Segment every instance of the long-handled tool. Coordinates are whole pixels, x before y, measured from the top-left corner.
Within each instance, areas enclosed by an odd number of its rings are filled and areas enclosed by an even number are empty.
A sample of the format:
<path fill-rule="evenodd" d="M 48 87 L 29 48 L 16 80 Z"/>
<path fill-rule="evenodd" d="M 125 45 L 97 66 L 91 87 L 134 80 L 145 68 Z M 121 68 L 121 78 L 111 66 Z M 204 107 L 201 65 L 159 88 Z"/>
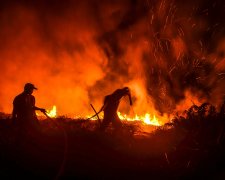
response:
<path fill-rule="evenodd" d="M 97 116 L 98 120 L 98 125 L 100 128 L 101 124 L 101 121 L 98 115 L 98 114 L 102 112 L 104 108 L 104 104 L 102 107 L 99 111 L 100 112 L 97 112 L 92 104 L 90 104 L 90 105 L 94 111 L 95 113 L 95 114 L 87 119 L 85 120 L 89 120 L 96 116 Z"/>

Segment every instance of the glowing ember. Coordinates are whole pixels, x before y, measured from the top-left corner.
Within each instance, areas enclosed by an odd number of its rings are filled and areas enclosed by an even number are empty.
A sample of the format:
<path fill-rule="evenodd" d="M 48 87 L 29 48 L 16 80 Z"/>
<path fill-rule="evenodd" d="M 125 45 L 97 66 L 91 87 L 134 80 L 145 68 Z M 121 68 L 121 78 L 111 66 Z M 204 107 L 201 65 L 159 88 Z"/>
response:
<path fill-rule="evenodd" d="M 55 104 L 51 110 L 47 110 L 47 113 L 46 114 L 50 117 L 56 117 L 57 113 L 56 107 Z"/>

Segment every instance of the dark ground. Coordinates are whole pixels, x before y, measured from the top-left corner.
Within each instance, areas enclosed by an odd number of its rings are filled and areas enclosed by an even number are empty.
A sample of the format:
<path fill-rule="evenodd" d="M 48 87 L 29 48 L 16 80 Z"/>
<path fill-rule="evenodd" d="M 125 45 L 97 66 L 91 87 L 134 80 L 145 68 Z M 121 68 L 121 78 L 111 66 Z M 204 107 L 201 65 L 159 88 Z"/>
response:
<path fill-rule="evenodd" d="M 154 130 L 150 133 L 143 132 L 144 126 L 138 122 L 123 122 L 123 132 L 117 133 L 110 127 L 105 134 L 96 130 L 97 125 L 97 121 L 72 120 L 64 117 L 51 120 L 45 120 L 41 121 L 41 129 L 38 133 L 33 131 L 27 133 L 22 136 L 19 132 L 17 128 L 11 125 L 11 120 L 7 118 L 2 118 L 0 122 L 0 175 L 1 179 L 16 179 L 20 178 L 39 179 L 194 179 L 199 178 L 221 179 L 225 179 L 225 147 L 223 127 L 224 125 L 224 115 L 219 112 L 211 112 L 210 108 L 202 114 L 202 107 L 192 107 L 186 113 L 187 117 L 176 117 L 171 124 L 167 124 Z"/>

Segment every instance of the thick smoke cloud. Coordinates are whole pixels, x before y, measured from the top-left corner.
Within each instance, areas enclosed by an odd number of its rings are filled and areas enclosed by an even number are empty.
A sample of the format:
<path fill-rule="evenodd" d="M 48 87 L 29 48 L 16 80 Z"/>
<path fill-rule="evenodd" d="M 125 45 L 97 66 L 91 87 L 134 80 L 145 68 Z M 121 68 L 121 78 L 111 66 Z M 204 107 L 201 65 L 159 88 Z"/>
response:
<path fill-rule="evenodd" d="M 55 103 L 60 114 L 75 115 L 83 115 L 91 113 L 88 103 L 93 103 L 98 109 L 102 105 L 103 97 L 116 89 L 125 86 L 130 86 L 135 102 L 134 111 L 139 114 L 148 112 L 156 114 L 172 113 L 178 110 L 183 110 L 193 103 L 207 100 L 216 105 L 220 105 L 224 91 L 224 77 L 225 65 L 224 61 L 225 43 L 225 33 L 223 17 L 225 14 L 223 1 L 189 1 L 183 2 L 172 0 L 148 0 L 144 1 L 126 0 L 122 2 L 118 0 L 112 1 L 107 0 L 103 1 L 92 0 L 84 1 L 64 1 L 42 0 L 35 2 L 25 1 L 19 1 L 1 2 L 0 17 L 0 59 L 1 73 L 0 82 L 1 86 L 0 91 L 0 111 L 11 112 L 13 97 L 21 91 L 25 82 L 32 82 L 40 88 L 35 94 L 37 101 L 37 105 L 49 108 Z M 123 111 L 130 112 L 126 102 L 122 101 L 121 107 Z"/>

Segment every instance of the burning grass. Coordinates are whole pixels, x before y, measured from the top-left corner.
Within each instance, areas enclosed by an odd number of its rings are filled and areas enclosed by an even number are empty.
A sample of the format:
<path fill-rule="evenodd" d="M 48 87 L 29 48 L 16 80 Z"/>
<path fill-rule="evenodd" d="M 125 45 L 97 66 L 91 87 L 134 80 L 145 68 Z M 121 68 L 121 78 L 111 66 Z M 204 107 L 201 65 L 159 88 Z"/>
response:
<path fill-rule="evenodd" d="M 224 131 L 224 105 L 218 113 L 212 105 L 205 103 L 200 106 L 193 106 L 185 112 L 183 116 L 177 116 L 171 122 L 159 127 L 151 126 L 144 124 L 139 121 L 123 121 L 123 131 L 118 134 L 110 126 L 105 133 L 99 132 L 97 121 L 78 119 L 76 120 L 64 117 L 55 118 L 51 120 L 47 119 L 40 121 L 40 133 L 31 133 L 24 137 L 22 143 L 17 144 L 18 137 L 15 130 L 11 125 L 10 119 L 1 116 L 0 132 L 1 154 L 0 177 L 10 177 L 13 175 L 24 177 L 44 177 L 49 179 L 62 177 L 65 178 L 85 178 L 122 179 L 126 177 L 131 179 L 162 178 L 178 178 L 207 177 L 220 178 L 223 174 L 225 161 L 224 150 L 225 152 Z"/>

